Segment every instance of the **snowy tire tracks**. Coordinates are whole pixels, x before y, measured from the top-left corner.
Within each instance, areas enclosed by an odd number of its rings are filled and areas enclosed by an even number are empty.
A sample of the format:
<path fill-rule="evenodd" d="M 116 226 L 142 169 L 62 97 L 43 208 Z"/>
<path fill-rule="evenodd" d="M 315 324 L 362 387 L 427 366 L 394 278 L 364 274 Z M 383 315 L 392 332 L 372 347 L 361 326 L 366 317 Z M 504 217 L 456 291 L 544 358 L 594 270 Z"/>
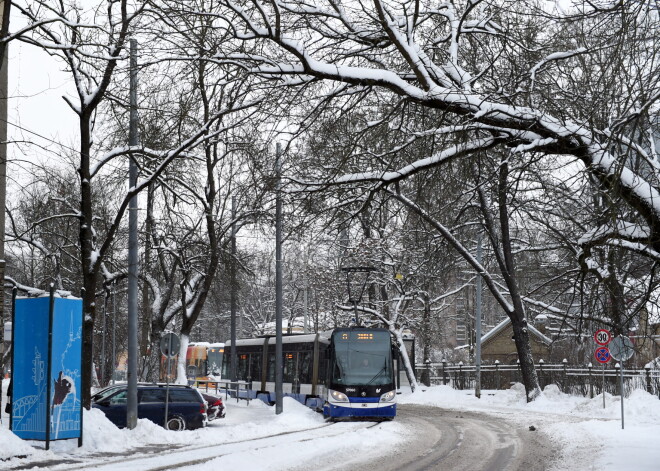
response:
<path fill-rule="evenodd" d="M 93 456 L 88 459 L 78 457 L 30 463 L 13 467 L 14 470 L 31 469 L 46 469 L 53 470 L 64 469 L 68 471 L 81 470 L 111 470 L 116 471 L 123 470 L 160 471 L 198 465 L 223 456 L 236 453 L 238 448 L 244 447 L 252 451 L 277 446 L 276 438 L 287 436 L 287 441 L 304 442 L 316 439 L 346 433 L 344 429 L 330 434 L 326 432 L 322 435 L 309 436 L 311 432 L 332 427 L 335 423 L 325 423 L 320 426 L 295 430 L 225 442 L 221 444 L 209 444 L 189 446 L 180 446 L 168 444 L 143 447 L 119 454 L 109 453 Z M 380 423 L 355 423 L 355 430 L 374 427 Z M 197 452 L 198 457 L 190 460 L 190 454 Z M 301 437 L 291 438 L 297 434 L 302 434 Z M 148 453 L 136 457 L 136 453 Z"/>
<path fill-rule="evenodd" d="M 447 410 L 438 408 L 412 405 L 400 405 L 397 420 L 407 426 L 411 433 L 413 439 L 402 445 L 401 449 L 363 466 L 351 466 L 353 471 L 391 470 L 420 471 L 431 470 L 500 471 L 509 470 L 541 471 L 549 469 L 555 455 L 547 437 L 538 431 L 533 431 L 504 419 L 485 414 Z"/>

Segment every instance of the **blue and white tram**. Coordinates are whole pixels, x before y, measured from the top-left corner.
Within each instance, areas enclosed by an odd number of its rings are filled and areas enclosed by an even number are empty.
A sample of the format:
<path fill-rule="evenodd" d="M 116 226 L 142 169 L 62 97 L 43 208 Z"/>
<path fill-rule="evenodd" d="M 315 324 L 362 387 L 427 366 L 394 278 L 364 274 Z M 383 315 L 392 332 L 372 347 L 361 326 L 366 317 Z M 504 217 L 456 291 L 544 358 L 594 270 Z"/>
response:
<path fill-rule="evenodd" d="M 364 328 L 338 328 L 333 330 L 316 334 L 288 335 L 283 337 L 283 391 L 285 396 L 291 396 L 300 402 L 321 412 L 329 419 L 336 420 L 359 418 L 367 419 L 392 420 L 396 414 L 396 395 L 394 375 L 393 349 L 390 334 L 386 329 Z M 275 401 L 275 336 L 237 340 L 236 345 L 238 360 L 237 379 L 252 383 L 248 392 L 251 398 L 259 398 L 272 405 Z M 223 377 L 228 377 L 231 343 L 226 342 L 223 366 Z"/>

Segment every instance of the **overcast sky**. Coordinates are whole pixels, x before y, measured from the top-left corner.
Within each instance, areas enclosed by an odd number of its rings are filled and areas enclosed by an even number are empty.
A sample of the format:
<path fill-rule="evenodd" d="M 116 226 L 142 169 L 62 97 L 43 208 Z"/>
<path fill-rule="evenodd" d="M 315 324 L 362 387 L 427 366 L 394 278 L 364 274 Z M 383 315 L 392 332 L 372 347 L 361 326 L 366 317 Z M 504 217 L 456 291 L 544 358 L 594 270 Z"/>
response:
<path fill-rule="evenodd" d="M 8 131 L 10 143 L 9 151 L 10 165 L 10 178 L 22 169 L 28 169 L 28 162 L 37 162 L 46 159 L 50 161 L 58 156 L 60 151 L 53 141 L 73 148 L 78 136 L 76 116 L 61 97 L 65 94 L 74 92 L 69 74 L 62 72 L 63 65 L 40 49 L 14 40 L 9 46 L 9 76 Z M 37 144 L 28 146 L 24 142 Z"/>

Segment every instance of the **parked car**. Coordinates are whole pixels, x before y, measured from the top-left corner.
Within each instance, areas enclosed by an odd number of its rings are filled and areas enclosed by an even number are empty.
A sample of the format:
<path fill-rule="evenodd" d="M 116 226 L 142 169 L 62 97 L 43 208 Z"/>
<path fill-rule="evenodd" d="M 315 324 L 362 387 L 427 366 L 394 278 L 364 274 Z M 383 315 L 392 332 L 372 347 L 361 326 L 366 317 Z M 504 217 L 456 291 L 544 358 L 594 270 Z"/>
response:
<path fill-rule="evenodd" d="M 91 401 L 94 402 L 100 401 L 109 396 L 114 392 L 123 387 L 125 388 L 127 386 L 124 384 L 113 384 L 115 385 L 110 385 L 102 389 L 97 392 L 91 397 Z"/>
<path fill-rule="evenodd" d="M 188 386 L 170 385 L 169 390 L 168 413 L 167 422 L 165 423 L 165 411 L 166 385 L 158 384 L 146 385 L 140 384 L 138 388 L 138 419 L 148 419 L 170 430 L 196 429 L 206 426 L 208 421 L 207 414 L 207 404 L 197 390 Z M 127 393 L 127 385 L 115 385 L 114 390 L 109 391 L 105 394 L 96 393 L 97 400 L 93 400 L 92 406 L 104 412 L 107 418 L 120 428 L 126 427 Z"/>
<path fill-rule="evenodd" d="M 225 418 L 226 410 L 225 412 L 225 407 L 221 398 L 204 393 L 201 393 L 203 398 L 207 403 L 208 407 L 207 410 L 208 420 L 211 421 L 217 418 Z"/>

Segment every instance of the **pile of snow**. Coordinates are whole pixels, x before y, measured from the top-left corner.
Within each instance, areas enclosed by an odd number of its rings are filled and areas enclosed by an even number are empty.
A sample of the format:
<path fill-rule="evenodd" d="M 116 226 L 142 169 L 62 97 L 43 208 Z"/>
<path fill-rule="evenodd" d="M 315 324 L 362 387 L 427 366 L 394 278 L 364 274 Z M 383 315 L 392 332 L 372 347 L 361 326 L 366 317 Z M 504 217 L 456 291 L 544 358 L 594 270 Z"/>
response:
<path fill-rule="evenodd" d="M 547 414 L 554 414 L 593 419 L 603 419 L 620 420 L 621 412 L 620 397 L 605 393 L 605 408 L 603 408 L 603 395 L 597 395 L 592 399 L 562 393 L 556 385 L 548 385 L 535 401 L 527 403 L 523 384 L 517 383 L 507 390 L 483 390 L 480 398 L 476 398 L 472 390 L 455 390 L 448 386 L 438 386 L 424 389 L 420 394 L 401 394 L 397 402 L 429 405 L 460 410 L 501 411 L 510 409 Z M 624 399 L 625 417 L 636 423 L 660 424 L 660 399 L 642 390 L 634 390 L 629 398 Z"/>
<path fill-rule="evenodd" d="M 516 384 L 509 390 L 483 390 L 480 398 L 475 397 L 474 391 L 455 390 L 448 386 L 429 387 L 416 394 L 407 393 L 399 396 L 399 403 L 430 405 L 452 410 L 477 411 L 505 418 L 518 424 L 525 429 L 530 426 L 549 436 L 562 452 L 556 469 L 562 469 L 569 464 L 572 470 L 600 469 L 648 471 L 657 471 L 660 460 L 660 448 L 657 441 L 660 436 L 660 401 L 658 397 L 643 390 L 635 390 L 629 397 L 624 399 L 624 429 L 622 429 L 620 397 L 605 393 L 605 408 L 602 394 L 591 399 L 563 394 L 556 385 L 549 385 L 535 401 L 527 403 L 523 384 Z"/>

